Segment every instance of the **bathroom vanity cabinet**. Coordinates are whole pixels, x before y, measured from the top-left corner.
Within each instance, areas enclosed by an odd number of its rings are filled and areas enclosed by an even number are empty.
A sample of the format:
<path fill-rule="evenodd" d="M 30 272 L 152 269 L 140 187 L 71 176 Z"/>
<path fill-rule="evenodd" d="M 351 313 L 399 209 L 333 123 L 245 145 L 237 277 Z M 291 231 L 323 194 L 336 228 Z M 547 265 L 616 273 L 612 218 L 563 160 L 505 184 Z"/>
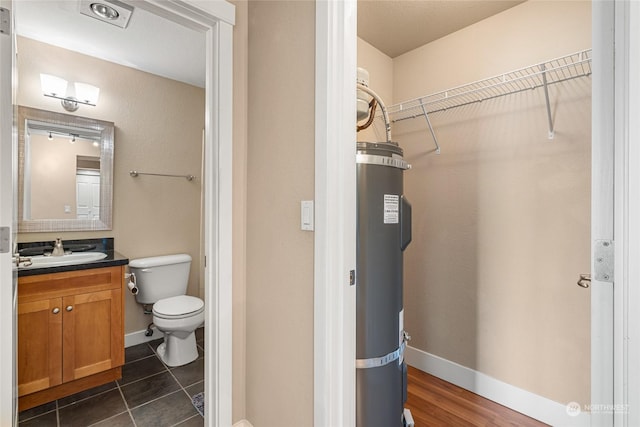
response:
<path fill-rule="evenodd" d="M 123 295 L 124 266 L 106 267 L 18 277 L 18 382 L 19 410 L 23 410 L 121 378 L 121 367 L 124 363 L 124 318 Z"/>

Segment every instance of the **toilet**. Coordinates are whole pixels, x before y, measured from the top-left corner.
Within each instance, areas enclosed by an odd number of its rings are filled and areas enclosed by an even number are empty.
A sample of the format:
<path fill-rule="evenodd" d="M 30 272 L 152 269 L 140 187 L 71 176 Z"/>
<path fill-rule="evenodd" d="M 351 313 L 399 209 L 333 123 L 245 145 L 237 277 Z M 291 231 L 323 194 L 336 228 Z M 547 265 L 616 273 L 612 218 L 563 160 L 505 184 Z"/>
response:
<path fill-rule="evenodd" d="M 130 272 L 134 274 L 138 290 L 136 297 L 137 302 L 141 304 L 153 304 L 153 323 L 157 329 L 164 333 L 164 341 L 157 349 L 158 355 L 165 364 L 172 367 L 180 366 L 190 363 L 198 358 L 198 353 L 194 331 L 204 323 L 204 303 L 200 298 L 185 295 L 187 288 L 191 261 L 191 257 L 187 254 L 170 255 L 144 258 L 131 260 L 129 264 Z"/>

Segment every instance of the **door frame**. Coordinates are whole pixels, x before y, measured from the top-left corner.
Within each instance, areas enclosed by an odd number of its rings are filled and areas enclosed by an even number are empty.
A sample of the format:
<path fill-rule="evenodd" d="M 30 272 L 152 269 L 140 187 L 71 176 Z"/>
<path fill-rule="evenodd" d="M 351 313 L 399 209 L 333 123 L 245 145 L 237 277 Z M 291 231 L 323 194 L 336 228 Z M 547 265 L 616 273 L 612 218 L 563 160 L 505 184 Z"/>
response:
<path fill-rule="evenodd" d="M 13 73 L 15 66 L 15 50 L 13 32 L 13 0 L 0 0 L 0 7 L 10 11 L 9 25 L 11 30 L 0 34 L 0 226 L 9 227 L 11 236 L 9 244 L 12 246 L 16 236 L 17 225 L 14 216 L 14 189 L 18 187 L 14 181 L 14 171 L 17 167 L 17 138 L 13 135 L 16 128 L 14 122 L 14 109 L 16 94 L 13 78 Z M 0 346 L 0 425 L 17 425 L 17 408 L 16 349 L 16 312 L 17 278 L 12 270 L 12 250 L 8 253 L 0 253 L 0 341 L 6 345 Z"/>
<path fill-rule="evenodd" d="M 640 288 L 640 269 L 637 260 L 640 255 L 640 150 L 640 85 L 637 77 L 640 70 L 640 47 L 638 27 L 640 23 L 640 6 L 633 1 L 593 1 L 593 80 L 592 227 L 592 264 L 595 272 L 595 257 L 593 253 L 599 239 L 614 240 L 614 283 L 592 280 L 591 295 L 592 317 L 591 426 L 617 426 L 638 425 L 640 421 L 640 369 L 636 366 L 640 354 Z"/>
<path fill-rule="evenodd" d="M 637 260 L 640 255 L 640 144 L 640 84 L 638 77 L 640 70 L 640 44 L 638 27 L 640 23 L 640 6 L 634 1 L 618 1 L 614 2 L 596 2 L 601 10 L 601 38 L 608 48 L 607 59 L 611 81 L 600 83 L 611 91 L 600 111 L 605 116 L 602 127 L 607 130 L 604 134 L 612 148 L 613 162 L 612 180 L 614 189 L 612 209 L 615 254 L 612 322 L 611 339 L 613 346 L 611 357 L 612 378 L 610 396 L 601 396 L 594 386 L 592 403 L 611 403 L 611 408 L 604 408 L 605 415 L 592 418 L 592 425 L 634 426 L 640 424 L 640 372 L 637 361 L 640 356 L 640 270 Z M 611 111 L 605 110 L 607 103 L 612 107 Z M 597 42 L 594 33 L 594 47 Z"/>
<path fill-rule="evenodd" d="M 640 367 L 637 362 L 640 358 L 640 288 L 640 265 L 637 261 L 640 257 L 640 122 L 638 118 L 640 114 L 640 61 L 640 3 L 631 1 L 627 4 L 628 8 L 627 14 L 628 18 L 626 43 L 628 60 L 627 85 L 627 122 L 629 126 L 626 142 L 627 163 L 626 190 L 626 216 L 628 220 L 627 230 L 628 242 L 626 246 L 624 266 L 627 265 L 627 279 L 625 283 L 625 294 L 621 301 L 627 301 L 625 323 L 626 334 L 621 337 L 622 341 L 616 344 L 625 350 L 625 370 L 623 378 L 628 379 L 623 400 L 625 417 L 623 425 L 640 425 Z"/>
<path fill-rule="evenodd" d="M 316 2 L 315 181 L 314 298 L 314 426 L 354 426 L 356 421 L 355 378 L 355 285 L 350 283 L 350 271 L 355 272 L 356 260 L 356 128 L 356 60 L 357 56 L 356 15 L 356 0 L 329 0 Z"/>
<path fill-rule="evenodd" d="M 232 104 L 233 27 L 235 23 L 235 6 L 224 0 L 202 2 L 197 0 L 175 0 L 168 2 L 157 0 L 143 0 L 135 5 L 158 15 L 203 32 L 206 40 L 205 117 L 205 150 L 204 155 L 205 171 L 203 179 L 204 210 L 205 304 L 205 394 L 215 397 L 206 401 L 205 424 L 217 427 L 230 426 L 232 422 L 232 234 Z M 17 421 L 15 362 L 15 283 L 11 285 L 13 273 L 9 254 L 0 254 L 0 338 L 5 342 L 14 342 L 12 348 L 3 345 L 0 352 L 0 425 L 15 425 Z M 12 174 L 11 161 L 14 156 L 12 145 L 16 143 L 13 109 L 14 101 L 12 82 L 13 66 L 13 36 L 0 35 L 0 64 L 0 120 L 0 166 L 1 182 L 0 225 L 11 224 L 11 229 L 15 230 L 11 203 L 13 188 L 9 188 Z M 0 0 L 2 7 L 13 10 L 13 0 Z"/>

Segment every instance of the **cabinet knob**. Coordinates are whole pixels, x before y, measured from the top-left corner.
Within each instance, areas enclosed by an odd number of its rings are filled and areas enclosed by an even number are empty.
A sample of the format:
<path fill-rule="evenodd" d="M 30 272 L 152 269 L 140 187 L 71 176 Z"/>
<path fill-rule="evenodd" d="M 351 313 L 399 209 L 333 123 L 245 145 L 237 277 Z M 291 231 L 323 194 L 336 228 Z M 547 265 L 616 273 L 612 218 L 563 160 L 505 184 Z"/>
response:
<path fill-rule="evenodd" d="M 61 310 L 57 307 L 55 307 L 52 311 L 53 314 L 58 314 L 60 311 Z"/>
<path fill-rule="evenodd" d="M 69 312 L 73 310 L 73 306 L 71 305 L 70 305 L 66 307 L 66 311 Z"/>

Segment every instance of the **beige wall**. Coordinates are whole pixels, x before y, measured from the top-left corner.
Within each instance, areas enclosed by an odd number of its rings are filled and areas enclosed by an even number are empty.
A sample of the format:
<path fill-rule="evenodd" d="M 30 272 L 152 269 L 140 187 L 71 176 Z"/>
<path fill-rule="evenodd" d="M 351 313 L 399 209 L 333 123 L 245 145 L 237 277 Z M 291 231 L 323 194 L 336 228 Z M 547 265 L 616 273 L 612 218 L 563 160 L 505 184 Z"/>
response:
<path fill-rule="evenodd" d="M 547 120 L 543 90 L 530 91 L 436 114 L 431 117 L 443 154 L 428 154 L 433 145 L 424 120 L 417 119 L 394 127 L 394 139 L 398 140 L 413 168 L 405 174 L 405 193 L 413 205 L 413 241 L 405 254 L 405 327 L 413 338 L 410 345 L 560 403 L 590 401 L 590 292 L 575 285 L 579 274 L 590 271 L 590 188 L 591 94 L 590 79 L 585 78 L 553 86 L 550 91 L 556 134 L 552 141 L 547 138 Z M 395 103 L 418 97 L 585 49 L 591 46 L 591 2 L 528 1 L 507 11 L 394 59 L 393 94 Z"/>
<path fill-rule="evenodd" d="M 71 81 L 85 81 L 100 87 L 100 98 L 97 107 L 82 106 L 72 114 L 115 122 L 115 136 L 113 230 L 104 232 L 25 233 L 19 235 L 19 241 L 53 240 L 57 236 L 67 239 L 95 237 L 114 237 L 116 250 L 131 259 L 173 253 L 189 253 L 193 258 L 188 293 L 198 296 L 200 279 L 200 244 L 202 156 L 202 131 L 204 127 L 204 89 L 135 70 L 27 39 L 18 37 L 18 71 L 19 75 L 18 104 L 30 107 L 65 113 L 59 101 L 41 96 L 39 84 L 39 73 L 44 72 L 59 76 Z M 125 333 L 144 330 L 151 321 L 150 316 L 145 316 L 132 295 L 126 297 Z M 192 174 L 198 177 L 192 182 L 175 178 L 151 177 L 131 178 L 128 172 L 134 170 L 149 172 Z"/>
<path fill-rule="evenodd" d="M 246 417 L 255 427 L 313 426 L 313 233 L 300 230 L 300 201 L 314 199 L 314 162 L 315 2 L 257 1 L 248 4 L 249 33 L 248 116 L 247 188 L 246 363 Z"/>

